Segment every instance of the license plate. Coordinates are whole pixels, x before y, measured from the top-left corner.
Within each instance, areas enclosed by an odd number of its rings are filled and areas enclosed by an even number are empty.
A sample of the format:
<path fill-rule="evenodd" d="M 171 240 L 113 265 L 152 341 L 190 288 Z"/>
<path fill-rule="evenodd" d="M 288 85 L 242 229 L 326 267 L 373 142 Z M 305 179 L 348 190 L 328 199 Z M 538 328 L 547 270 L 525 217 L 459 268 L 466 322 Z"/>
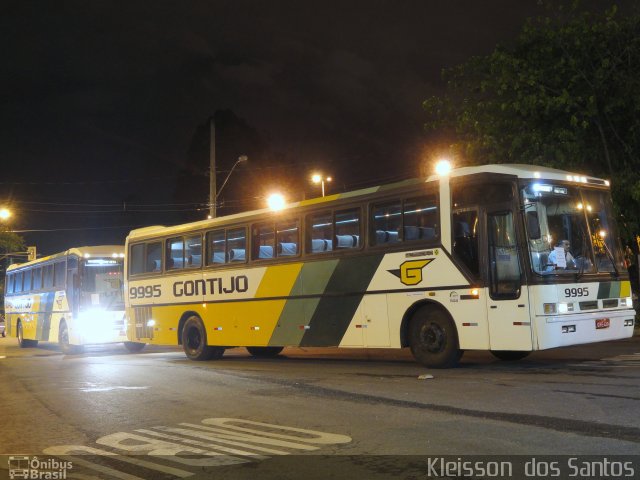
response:
<path fill-rule="evenodd" d="M 601 319 L 596 319 L 595 321 L 595 325 L 596 329 L 602 329 L 609 328 L 610 326 L 610 319 L 608 318 L 605 318 Z"/>

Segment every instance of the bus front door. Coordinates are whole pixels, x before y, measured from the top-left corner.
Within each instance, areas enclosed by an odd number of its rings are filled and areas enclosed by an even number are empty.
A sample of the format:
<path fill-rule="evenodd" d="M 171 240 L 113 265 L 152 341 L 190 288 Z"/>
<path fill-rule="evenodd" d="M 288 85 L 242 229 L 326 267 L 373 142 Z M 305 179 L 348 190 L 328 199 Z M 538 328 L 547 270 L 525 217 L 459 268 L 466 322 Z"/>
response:
<path fill-rule="evenodd" d="M 488 288 L 487 303 L 490 344 L 491 350 L 528 351 L 532 349 L 532 330 L 529 312 L 529 298 L 527 286 L 523 285 L 522 264 L 517 242 L 514 212 L 506 205 L 504 208 L 491 210 L 486 213 L 486 235 L 488 249 L 486 265 L 487 269 L 486 274 Z"/>

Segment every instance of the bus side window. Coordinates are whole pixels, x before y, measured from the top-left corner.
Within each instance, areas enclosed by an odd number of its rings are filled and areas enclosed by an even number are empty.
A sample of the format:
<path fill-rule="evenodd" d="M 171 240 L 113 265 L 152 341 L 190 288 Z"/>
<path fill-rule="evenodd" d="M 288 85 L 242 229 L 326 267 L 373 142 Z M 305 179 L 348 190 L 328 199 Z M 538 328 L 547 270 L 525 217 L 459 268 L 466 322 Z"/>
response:
<path fill-rule="evenodd" d="M 322 253 L 334 250 L 333 249 L 333 221 L 331 212 L 324 212 L 307 216 L 307 228 L 308 236 L 306 248 L 307 253 Z"/>
<path fill-rule="evenodd" d="M 15 274 L 10 274 L 8 275 L 7 276 L 7 282 L 6 293 L 10 293 L 9 294 L 14 292 L 14 286 Z"/>
<path fill-rule="evenodd" d="M 145 272 L 145 256 L 144 252 L 145 248 L 145 244 L 137 244 L 130 247 L 129 268 L 129 275 L 135 275 L 140 274 Z"/>
<path fill-rule="evenodd" d="M 478 240 L 477 234 L 478 218 L 477 210 L 469 210 L 467 211 L 461 211 L 453 212 L 452 216 L 453 242 L 453 255 L 463 262 L 474 275 L 479 275 Z"/>
<path fill-rule="evenodd" d="M 395 243 L 401 240 L 399 234 L 402 225 L 401 206 L 401 201 L 393 201 L 395 202 L 386 203 L 373 206 L 371 212 L 371 225 L 372 229 L 371 236 L 371 245 L 379 245 L 391 243 Z"/>
<path fill-rule="evenodd" d="M 24 273 L 23 282 L 23 292 L 27 292 L 31 291 L 32 285 L 31 286 L 32 275 L 32 271 L 27 269 Z"/>
<path fill-rule="evenodd" d="M 207 265 L 221 264 L 225 263 L 225 255 L 226 250 L 225 243 L 225 234 L 224 230 L 215 230 L 215 231 L 206 232 L 208 257 L 207 260 Z"/>
<path fill-rule="evenodd" d="M 242 228 L 227 230 L 227 257 L 229 262 L 246 262 L 246 230 L 243 226 Z"/>
<path fill-rule="evenodd" d="M 66 261 L 62 260 L 54 264 L 54 287 L 64 287 L 66 279 Z"/>
<path fill-rule="evenodd" d="M 42 267 L 38 267 L 33 270 L 32 283 L 32 289 L 34 290 L 38 290 L 42 289 Z"/>
<path fill-rule="evenodd" d="M 190 236 L 185 239 L 185 259 L 187 268 L 200 268 L 202 264 L 202 237 L 199 235 L 195 236 Z"/>
<path fill-rule="evenodd" d="M 404 241 L 418 240 L 435 242 L 439 236 L 439 216 L 436 197 L 434 196 L 422 197 L 409 199 L 404 202 L 403 216 L 404 232 Z"/>
<path fill-rule="evenodd" d="M 276 224 L 276 232 L 277 256 L 296 256 L 299 252 L 298 248 L 299 242 L 299 224 L 298 219 L 294 221 L 286 222 L 280 222 Z"/>
<path fill-rule="evenodd" d="M 175 238 L 171 238 L 166 241 L 166 269 L 169 270 L 176 269 L 180 269 L 184 268 L 184 242 L 182 237 Z"/>
<path fill-rule="evenodd" d="M 273 223 L 263 224 L 254 225 L 252 229 L 252 259 L 267 259 L 274 258 L 275 230 Z"/>
<path fill-rule="evenodd" d="M 50 264 L 43 266 L 43 288 L 46 289 L 50 289 L 53 287 L 54 273 L 53 268 L 54 270 L 53 264 Z"/>
<path fill-rule="evenodd" d="M 145 272 L 157 272 L 161 271 L 162 265 L 162 242 L 154 242 L 146 244 L 146 258 L 145 265 L 146 267 Z"/>
<path fill-rule="evenodd" d="M 360 209 L 351 209 L 347 210 L 339 211 L 335 213 L 335 226 L 336 240 L 335 245 L 337 249 L 358 248 L 360 245 Z"/>

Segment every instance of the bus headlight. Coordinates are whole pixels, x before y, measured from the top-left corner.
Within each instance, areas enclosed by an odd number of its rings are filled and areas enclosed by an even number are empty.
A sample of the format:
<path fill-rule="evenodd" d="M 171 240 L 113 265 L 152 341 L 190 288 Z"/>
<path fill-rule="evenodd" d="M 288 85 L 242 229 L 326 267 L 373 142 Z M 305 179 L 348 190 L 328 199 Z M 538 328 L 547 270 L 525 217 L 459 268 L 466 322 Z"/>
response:
<path fill-rule="evenodd" d="M 562 314 L 563 313 L 573 312 L 574 310 L 574 304 L 572 303 L 559 303 L 558 306 L 558 312 Z"/>
<path fill-rule="evenodd" d="M 629 308 L 633 307 L 632 297 L 628 297 L 626 298 L 624 298 L 620 299 L 619 304 L 620 307 L 629 307 Z"/>
<path fill-rule="evenodd" d="M 557 304 L 555 303 L 544 303 L 543 306 L 543 310 L 545 315 L 549 315 L 556 314 L 557 312 Z"/>
<path fill-rule="evenodd" d="M 110 312 L 98 308 L 94 308 L 80 312 L 77 319 L 76 326 L 77 330 L 85 343 L 98 343 L 112 341 L 115 334 L 114 312 Z"/>

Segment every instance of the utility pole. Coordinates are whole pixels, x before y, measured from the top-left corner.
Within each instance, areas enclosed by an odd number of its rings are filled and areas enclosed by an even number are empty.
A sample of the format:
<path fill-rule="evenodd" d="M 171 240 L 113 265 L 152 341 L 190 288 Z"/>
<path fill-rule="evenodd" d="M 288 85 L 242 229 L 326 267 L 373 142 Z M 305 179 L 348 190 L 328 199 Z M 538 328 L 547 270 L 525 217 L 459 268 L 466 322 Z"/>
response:
<path fill-rule="evenodd" d="M 210 169 L 209 173 L 210 179 L 209 206 L 210 206 L 209 217 L 212 218 L 216 218 L 216 188 L 217 190 L 216 181 L 216 164 L 215 141 L 215 120 L 213 115 L 210 119 Z"/>

